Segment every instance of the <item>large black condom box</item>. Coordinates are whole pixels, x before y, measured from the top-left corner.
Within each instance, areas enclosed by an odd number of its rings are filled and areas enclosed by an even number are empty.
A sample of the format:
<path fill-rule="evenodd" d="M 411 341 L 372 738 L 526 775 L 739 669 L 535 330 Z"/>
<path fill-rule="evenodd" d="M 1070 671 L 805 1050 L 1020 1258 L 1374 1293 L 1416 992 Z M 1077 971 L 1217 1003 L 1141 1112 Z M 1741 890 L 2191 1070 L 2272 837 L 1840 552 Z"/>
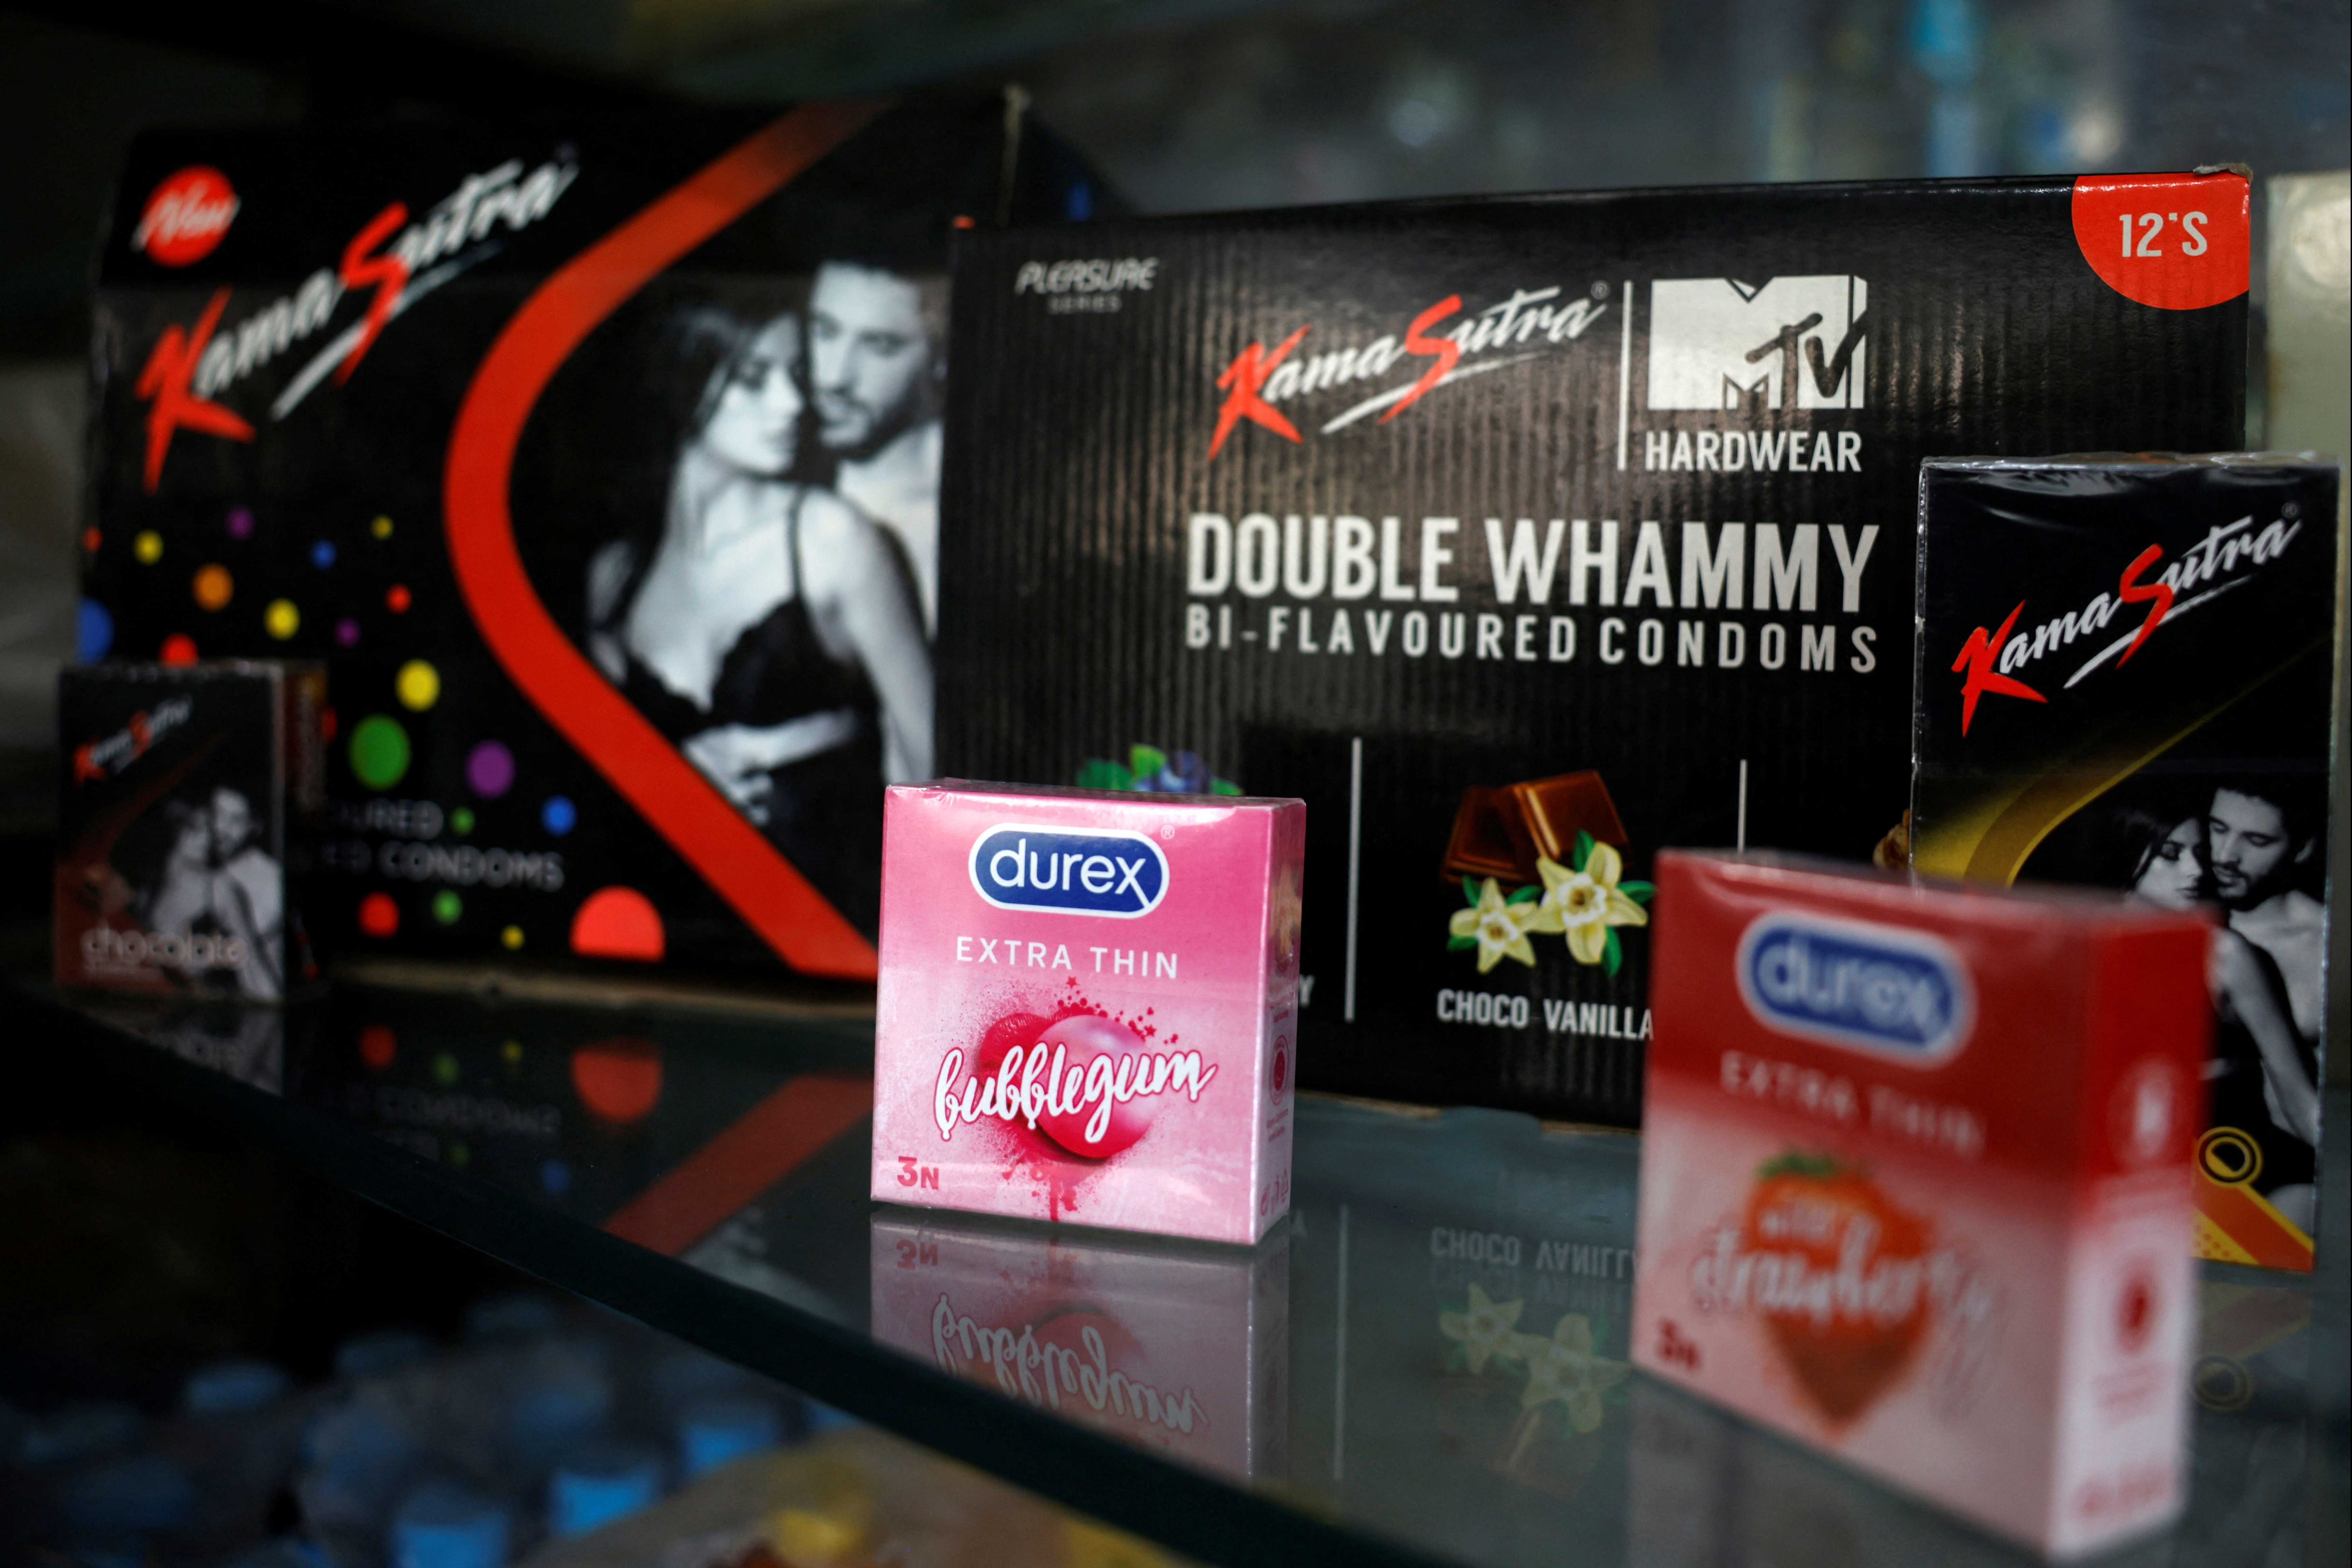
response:
<path fill-rule="evenodd" d="M 971 94 L 752 111 L 667 111 L 552 125 L 453 121 L 142 137 L 124 168 L 96 293 L 92 469 L 83 563 L 83 657 L 176 663 L 249 657 L 320 658 L 331 667 L 330 816 L 310 928 L 344 952 L 873 973 L 882 785 L 931 773 L 949 247 L 956 228 L 1085 218 L 1101 198 L 1081 164 L 999 95 Z"/>
<path fill-rule="evenodd" d="M 2237 446 L 2243 413 L 2248 182 L 2221 174 L 1605 193 L 1307 209 L 966 236 L 959 240 L 942 541 L 940 764 L 970 776 L 1303 796 L 1310 805 L 1300 1074 L 1305 1086 L 1626 1123 L 1637 1120 L 1649 987 L 1650 863 L 1660 846 L 1748 845 L 1865 859 L 1898 832 L 1909 800 L 1916 477 L 1926 457 Z"/>

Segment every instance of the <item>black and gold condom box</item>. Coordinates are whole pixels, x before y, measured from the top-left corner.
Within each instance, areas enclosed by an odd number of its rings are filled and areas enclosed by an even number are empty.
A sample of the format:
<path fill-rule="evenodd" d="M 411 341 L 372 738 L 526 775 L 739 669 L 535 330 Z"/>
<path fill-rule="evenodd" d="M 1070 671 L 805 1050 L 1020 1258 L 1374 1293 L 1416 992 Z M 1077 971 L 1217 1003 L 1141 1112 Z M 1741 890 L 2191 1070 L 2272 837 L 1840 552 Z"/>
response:
<path fill-rule="evenodd" d="M 2338 532 L 2339 465 L 2310 454 L 2134 455 L 1931 460 L 1921 468 L 1911 863 L 1922 872 L 1985 880 L 2080 883 L 2160 901 L 2207 903 L 2225 926 L 2206 1131 L 2199 1146 L 2197 1251 L 2222 1262 L 2309 1269 L 2320 1085 L 2325 1081 L 2329 804 L 2337 799 L 2343 563 Z"/>

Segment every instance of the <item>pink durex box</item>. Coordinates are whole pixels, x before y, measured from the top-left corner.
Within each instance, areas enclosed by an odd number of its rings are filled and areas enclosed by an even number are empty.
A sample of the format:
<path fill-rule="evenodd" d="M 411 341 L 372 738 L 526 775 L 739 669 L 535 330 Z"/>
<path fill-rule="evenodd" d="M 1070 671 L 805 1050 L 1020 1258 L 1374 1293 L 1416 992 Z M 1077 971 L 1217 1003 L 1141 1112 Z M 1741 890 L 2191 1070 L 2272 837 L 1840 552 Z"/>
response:
<path fill-rule="evenodd" d="M 886 805 L 877 1041 L 873 1194 L 877 1199 L 1242 1243 L 1251 1243 L 1287 1209 L 1304 808 L 1299 801 L 1034 788 L 944 781 L 891 788 Z"/>
<path fill-rule="evenodd" d="M 2209 926 L 2202 917 L 2091 894 L 2039 895 L 1937 886 L 1780 858 L 1664 854 L 1660 858 L 1633 1336 L 1636 1364 L 2042 1552 L 2071 1557 L 2166 1521 L 2179 1509 L 2193 1340 L 2191 1148 L 2201 1122 Z"/>
<path fill-rule="evenodd" d="M 1288 1248 L 1282 1237 L 1248 1249 L 1017 1225 L 985 1216 L 914 1213 L 877 1208 L 871 1231 L 871 1312 L 874 1337 L 943 1371 L 1186 1462 L 1246 1480 L 1282 1473 L 1287 1407 Z"/>

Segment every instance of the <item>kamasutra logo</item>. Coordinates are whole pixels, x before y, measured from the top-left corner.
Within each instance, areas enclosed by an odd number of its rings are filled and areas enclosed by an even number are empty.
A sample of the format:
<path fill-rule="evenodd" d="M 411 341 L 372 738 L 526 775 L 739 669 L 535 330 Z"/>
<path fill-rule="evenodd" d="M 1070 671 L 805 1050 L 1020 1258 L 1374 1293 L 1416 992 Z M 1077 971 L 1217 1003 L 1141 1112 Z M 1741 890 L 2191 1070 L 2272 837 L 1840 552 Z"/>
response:
<path fill-rule="evenodd" d="M 143 754 L 163 735 L 185 722 L 193 711 L 192 700 L 184 695 L 167 699 L 151 710 L 135 712 L 124 727 L 106 737 L 79 744 L 72 755 L 73 780 L 77 784 L 119 774 Z"/>
<path fill-rule="evenodd" d="M 247 443 L 256 438 L 253 423 L 217 398 L 331 322 L 347 292 L 366 290 L 365 310 L 331 339 L 286 383 L 270 405 L 270 418 L 282 419 L 325 379 L 346 383 L 391 321 L 425 294 L 498 250 L 495 229 L 519 230 L 544 217 L 579 173 L 565 153 L 526 174 L 520 159 L 466 177 L 457 189 L 414 224 L 406 203 L 394 200 L 354 233 L 333 268 L 320 268 L 290 292 L 223 326 L 233 291 L 226 285 L 215 290 L 192 324 L 171 323 L 161 331 L 135 384 L 135 395 L 148 405 L 143 489 L 154 493 L 173 437 L 183 429 Z"/>
<path fill-rule="evenodd" d="M 1241 424 L 1248 422 L 1297 444 L 1305 438 L 1279 405 L 1368 382 L 1389 383 L 1382 389 L 1351 403 L 1320 423 L 1319 432 L 1327 436 L 1375 415 L 1385 425 L 1438 387 L 1533 358 L 1546 348 L 1580 337 L 1608 310 L 1608 283 L 1595 283 L 1586 293 L 1565 298 L 1561 286 L 1518 289 L 1496 303 L 1468 310 L 1461 294 L 1449 294 L 1416 312 L 1399 335 L 1383 333 L 1366 342 L 1325 348 L 1309 342 L 1313 323 L 1298 326 L 1269 351 L 1263 341 L 1252 341 L 1217 376 L 1214 386 L 1223 394 L 1207 456 L 1214 459 Z"/>
<path fill-rule="evenodd" d="M 2162 546 L 2150 543 L 2120 569 L 2113 593 L 2097 591 L 2077 607 L 2016 629 L 2032 598 L 2020 600 L 1996 629 L 1975 627 L 1949 668 L 1961 678 L 1962 735 L 1968 735 L 1983 696 L 1998 695 L 2046 704 L 2050 696 L 2017 674 L 2085 638 L 2100 638 L 2126 605 L 2147 605 L 2145 615 L 2094 646 L 2055 690 L 2070 690 L 2110 664 L 2121 670 L 2160 627 L 2254 579 L 2250 573 L 2280 559 L 2302 531 L 2291 502 L 2286 513 L 2257 531 L 2252 514 L 2209 529 L 2205 536 L 2167 564 Z"/>

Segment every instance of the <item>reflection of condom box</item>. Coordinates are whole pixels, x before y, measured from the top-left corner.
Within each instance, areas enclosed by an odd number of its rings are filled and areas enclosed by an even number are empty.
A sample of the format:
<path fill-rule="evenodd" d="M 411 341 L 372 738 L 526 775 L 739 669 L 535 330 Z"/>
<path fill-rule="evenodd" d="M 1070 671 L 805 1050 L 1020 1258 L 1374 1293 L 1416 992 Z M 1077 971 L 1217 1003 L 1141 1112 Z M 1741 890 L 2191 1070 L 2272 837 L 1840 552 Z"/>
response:
<path fill-rule="evenodd" d="M 2259 969 L 2313 1094 L 2324 1077 L 2326 832 L 2339 646 L 2338 466 L 2306 455 L 2141 456 L 1931 461 L 1922 468 L 1912 863 L 1923 871 L 1982 879 L 2076 882 L 2223 903 L 2254 951 L 2242 971 Z M 2315 1145 L 2282 1123 L 2247 1017 L 2257 1003 L 2231 1008 L 2216 1033 L 2211 1131 L 2200 1157 L 2198 1252 L 2222 1261 L 2310 1269 Z M 2222 818 L 2268 842 L 2214 840 L 2209 824 Z"/>
<path fill-rule="evenodd" d="M 950 781 L 888 791 L 884 849 L 882 968 L 877 995 L 873 1195 L 879 1199 L 1243 1243 L 1254 1241 L 1288 1208 L 1304 805 L 1295 801 L 1009 787 Z"/>
<path fill-rule="evenodd" d="M 200 997 L 277 1000 L 317 973 L 305 930 L 309 847 L 300 832 L 320 805 L 320 736 L 325 679 L 317 666 L 227 663 L 69 668 L 60 675 L 59 848 L 54 895 L 55 961 L 58 984 Z"/>
<path fill-rule="evenodd" d="M 898 442 L 835 464 L 806 408 L 791 428 L 782 381 L 764 379 L 759 439 L 729 447 L 750 490 L 782 477 L 864 497 L 887 545 L 916 565 L 938 447 L 923 423 L 938 366 L 919 344 L 943 308 L 949 242 L 958 222 L 1048 224 L 1102 205 L 1083 169 L 995 93 L 961 93 L 793 110 L 584 114 L 530 125 L 470 121 L 155 134 L 130 154 L 97 285 L 85 657 L 156 658 L 169 641 L 213 657 L 300 655 L 333 667 L 341 722 L 328 761 L 333 833 L 323 844 L 319 934 L 347 953 L 643 962 L 872 977 L 883 719 L 871 686 L 787 604 L 754 620 L 703 708 L 646 671 L 593 660 L 589 623 L 646 601 L 637 574 L 662 534 L 681 450 L 709 433 L 718 373 L 775 349 L 765 331 L 832 279 L 835 309 L 916 341 L 897 380 L 852 388 L 872 427 L 849 440 Z M 720 722 L 762 732 L 772 773 L 730 775 L 762 821 L 735 808 L 686 748 Z M 774 508 L 747 569 L 792 582 L 786 553 L 819 536 Z M 877 551 L 856 588 L 887 597 L 898 569 Z M 920 623 L 894 641 L 900 693 L 912 663 Z M 892 712 L 892 737 L 929 726 L 930 715 Z M 655 642 L 677 610 L 649 612 L 639 642 Z"/>
<path fill-rule="evenodd" d="M 1193 759 L 1247 791 L 1308 801 L 1314 911 L 1302 965 L 1305 1083 L 1379 1099 L 1496 1106 L 1627 1126 L 1637 1122 L 1652 938 L 1642 897 L 1660 846 L 1743 844 L 1865 859 L 1907 802 L 1914 567 L 1907 531 L 1920 458 L 1935 454 L 2234 444 L 2242 426 L 2248 185 L 2231 173 L 1571 194 L 1175 217 L 1102 226 L 1087 242 L 1111 309 L 1067 310 L 1062 237 L 978 234 L 956 251 L 956 372 L 945 463 L 940 765 L 949 772 L 1032 782 L 1093 783 L 1133 746 Z M 2113 253 L 2123 210 L 2180 213 L 2213 242 L 2126 265 Z M 1460 810 L 1473 786 L 1495 792 L 1493 817 Z"/>
<path fill-rule="evenodd" d="M 1288 1241 L 1278 1236 L 1247 1251 L 1041 1229 L 985 1218 L 883 1211 L 875 1214 L 872 1233 L 872 1327 L 876 1338 L 944 1371 L 1143 1447 L 1246 1480 L 1282 1474 L 1288 1401 Z"/>
<path fill-rule="evenodd" d="M 1292 1232 L 1294 1454 L 1321 1469 L 1349 1516 L 1403 1533 L 1426 1529 L 1429 1497 L 1447 1498 L 1445 1548 L 1460 1562 L 1507 1561 L 1572 1531 L 1579 1562 L 1638 1562 L 1622 1551 L 1625 1434 L 1637 1141 L 1618 1133 L 1545 1128 L 1527 1114 L 1460 1107 L 1433 1117 L 1318 1098 L 1305 1101 Z"/>
<path fill-rule="evenodd" d="M 2201 1113 L 2207 918 L 2109 897 L 1942 888 L 1794 858 L 1669 854 L 1661 858 L 1660 900 L 1675 912 L 1661 931 L 1643 1145 L 1633 1352 L 1638 1365 L 2031 1547 L 2071 1556 L 2168 1521 L 2183 1502 L 2188 1376 L 2196 1334 L 2189 1159 Z"/>

